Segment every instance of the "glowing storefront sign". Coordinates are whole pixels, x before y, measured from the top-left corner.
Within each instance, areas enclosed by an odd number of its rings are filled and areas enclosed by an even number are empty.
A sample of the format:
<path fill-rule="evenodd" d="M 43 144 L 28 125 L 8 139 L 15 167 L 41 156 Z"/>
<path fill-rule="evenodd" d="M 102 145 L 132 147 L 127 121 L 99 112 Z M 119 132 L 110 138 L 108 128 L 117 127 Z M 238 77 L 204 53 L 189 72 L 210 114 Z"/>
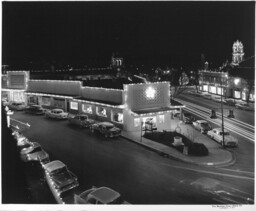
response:
<path fill-rule="evenodd" d="M 156 90 L 151 87 L 148 87 L 146 90 L 146 97 L 149 99 L 154 99 L 156 94 Z"/>

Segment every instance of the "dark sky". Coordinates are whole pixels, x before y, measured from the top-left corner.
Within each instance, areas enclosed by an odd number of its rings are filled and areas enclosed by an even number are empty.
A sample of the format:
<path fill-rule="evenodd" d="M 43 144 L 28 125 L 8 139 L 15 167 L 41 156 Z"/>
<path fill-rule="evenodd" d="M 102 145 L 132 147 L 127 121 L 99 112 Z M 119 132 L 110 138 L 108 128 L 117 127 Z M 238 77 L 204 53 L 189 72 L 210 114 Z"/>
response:
<path fill-rule="evenodd" d="M 3 64 L 22 63 L 30 61 L 37 61 L 87 64 L 97 61 L 98 65 L 108 63 L 113 52 L 118 52 L 124 57 L 126 64 L 146 64 L 155 65 L 186 66 L 194 65 L 200 61 L 201 52 L 205 54 L 206 60 L 218 65 L 227 59 L 231 61 L 232 47 L 234 41 L 239 40 L 243 42 L 246 56 L 254 55 L 255 37 L 255 2 L 167 2 L 162 2 L 3 2 L 2 49 Z"/>

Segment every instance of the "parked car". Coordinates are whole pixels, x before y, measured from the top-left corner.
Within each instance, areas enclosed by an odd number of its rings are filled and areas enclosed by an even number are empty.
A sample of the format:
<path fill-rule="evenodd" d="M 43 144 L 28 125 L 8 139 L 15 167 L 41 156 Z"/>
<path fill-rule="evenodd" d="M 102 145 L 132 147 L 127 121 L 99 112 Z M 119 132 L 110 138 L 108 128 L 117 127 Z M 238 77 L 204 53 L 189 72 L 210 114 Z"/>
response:
<path fill-rule="evenodd" d="M 253 111 L 255 109 L 252 107 L 250 107 L 248 103 L 242 102 L 240 103 L 236 103 L 235 106 L 237 108 L 243 110 Z"/>
<path fill-rule="evenodd" d="M 213 129 L 208 131 L 207 134 L 208 136 L 219 143 L 223 145 L 223 133 L 221 128 L 215 128 Z M 237 147 L 238 145 L 238 141 L 235 137 L 231 136 L 229 132 L 228 131 L 224 129 L 224 146 Z"/>
<path fill-rule="evenodd" d="M 94 120 L 89 118 L 87 115 L 82 114 L 78 114 L 74 116 L 69 115 L 68 118 L 70 124 L 76 125 L 80 127 L 88 127 L 96 122 Z"/>
<path fill-rule="evenodd" d="M 26 148 L 21 149 L 20 153 L 21 157 L 21 160 L 25 161 L 23 162 L 34 161 L 41 161 L 42 163 L 46 163 L 50 161 L 48 153 L 45 152 L 40 145 L 36 142 L 30 142 L 30 146 Z"/>
<path fill-rule="evenodd" d="M 41 107 L 43 106 L 37 105 L 31 105 L 26 107 L 25 107 L 24 111 L 27 113 L 39 115 L 43 115 L 45 112 L 45 110 Z"/>
<path fill-rule="evenodd" d="M 207 99 L 211 99 L 211 95 L 209 94 L 203 94 L 202 96 Z"/>
<path fill-rule="evenodd" d="M 28 148 L 28 147 L 32 146 L 32 142 L 31 142 L 24 136 L 19 132 L 17 131 L 13 131 L 12 135 L 14 136 L 17 142 L 17 146 L 19 150 L 20 148 L 20 150 L 24 148 Z"/>
<path fill-rule="evenodd" d="M 183 115 L 183 120 L 185 124 L 191 124 L 194 122 L 192 121 L 196 121 L 195 120 L 194 116 L 190 113 L 184 112 Z"/>
<path fill-rule="evenodd" d="M 74 196 L 74 200 L 75 204 L 128 204 L 128 202 L 124 201 L 121 196 L 118 192 L 107 187 L 102 187 L 98 188 L 94 187 L 90 189 L 85 191 L 78 195 L 76 193 Z"/>
<path fill-rule="evenodd" d="M 106 138 L 109 137 L 111 138 L 120 136 L 121 134 L 121 129 L 118 128 L 114 126 L 115 125 L 109 122 L 99 122 L 101 123 L 96 123 L 91 125 L 90 130 L 91 128 L 91 132 L 97 131 L 105 136 Z"/>
<path fill-rule="evenodd" d="M 79 185 L 77 176 L 68 169 L 66 165 L 62 162 L 58 160 L 54 160 L 56 161 L 52 161 L 43 165 L 43 167 L 45 170 L 47 182 L 55 197 L 56 197 L 57 199 L 59 194 L 74 188 L 78 186 Z"/>
<path fill-rule="evenodd" d="M 43 163 L 47 163 L 50 162 L 49 155 L 49 154 L 42 149 L 37 149 L 37 150 L 22 156 L 22 160 L 25 162 L 34 161 L 38 161 Z"/>
<path fill-rule="evenodd" d="M 219 103 L 221 102 L 221 97 L 219 96 L 212 96 L 212 100 L 216 102 L 220 102 Z"/>
<path fill-rule="evenodd" d="M 235 106 L 236 102 L 235 100 L 230 98 L 225 98 L 227 99 L 223 99 L 223 103 L 230 106 Z"/>
<path fill-rule="evenodd" d="M 62 109 L 51 109 L 53 110 L 49 110 L 45 112 L 45 114 L 46 118 L 59 119 L 67 119 L 68 117 L 68 113 L 64 112 L 64 110 Z"/>
<path fill-rule="evenodd" d="M 23 111 L 25 108 L 26 107 L 24 103 L 22 102 L 10 102 L 8 106 L 10 110 L 19 111 Z"/>
<path fill-rule="evenodd" d="M 202 133 L 207 133 L 207 131 L 211 130 L 211 126 L 209 124 L 206 120 L 198 120 L 193 122 L 193 127 L 197 130 L 198 130 Z"/>
<path fill-rule="evenodd" d="M 218 180 L 211 178 L 206 177 L 202 177 L 190 183 L 190 185 L 194 188 L 199 192 L 205 195 L 206 194 L 210 194 L 213 200 L 214 200 L 219 204 L 254 204 L 254 196 L 241 190 L 238 189 L 240 188 L 235 186 L 235 185 Z"/>

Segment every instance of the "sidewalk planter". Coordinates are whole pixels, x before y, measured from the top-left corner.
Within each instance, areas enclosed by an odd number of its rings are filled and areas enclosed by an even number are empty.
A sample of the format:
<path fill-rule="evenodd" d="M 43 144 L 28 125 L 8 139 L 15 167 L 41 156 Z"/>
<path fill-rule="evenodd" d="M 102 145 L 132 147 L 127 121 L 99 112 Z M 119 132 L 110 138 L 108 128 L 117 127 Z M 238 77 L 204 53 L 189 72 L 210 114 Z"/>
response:
<path fill-rule="evenodd" d="M 175 131 L 167 131 L 159 132 L 161 131 L 157 131 L 153 133 L 146 133 L 145 132 L 144 137 L 151 140 L 165 145 L 174 148 L 185 155 L 198 156 L 206 156 L 209 154 L 208 150 L 204 144 L 199 143 L 195 143 L 193 142 L 183 135 L 178 133 Z"/>

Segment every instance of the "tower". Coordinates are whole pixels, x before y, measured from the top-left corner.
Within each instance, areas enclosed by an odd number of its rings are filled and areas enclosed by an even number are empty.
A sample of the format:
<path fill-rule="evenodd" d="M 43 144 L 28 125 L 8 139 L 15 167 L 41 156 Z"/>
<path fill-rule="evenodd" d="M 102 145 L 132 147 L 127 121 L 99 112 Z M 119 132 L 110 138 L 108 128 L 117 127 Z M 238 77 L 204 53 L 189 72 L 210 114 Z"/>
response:
<path fill-rule="evenodd" d="M 123 58 L 115 55 L 114 53 L 111 58 L 111 67 L 115 70 L 116 70 L 117 75 L 116 73 L 117 78 L 118 77 L 121 77 L 123 74 L 124 65 L 123 62 Z"/>
<path fill-rule="evenodd" d="M 238 41 L 234 42 L 233 46 L 232 50 L 233 48 L 232 59 L 232 65 L 239 65 L 239 63 L 243 61 L 244 53 L 244 48 L 242 42 L 241 42 L 237 40 Z"/>

